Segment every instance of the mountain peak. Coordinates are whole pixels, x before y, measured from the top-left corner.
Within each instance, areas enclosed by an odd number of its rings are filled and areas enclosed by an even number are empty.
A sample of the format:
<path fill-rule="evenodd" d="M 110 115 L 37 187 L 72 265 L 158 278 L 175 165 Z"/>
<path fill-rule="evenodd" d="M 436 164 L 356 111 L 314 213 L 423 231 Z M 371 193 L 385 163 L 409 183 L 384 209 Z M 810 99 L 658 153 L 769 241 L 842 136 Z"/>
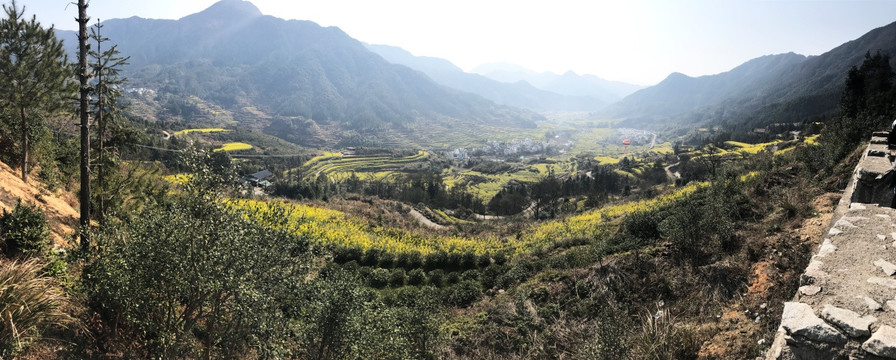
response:
<path fill-rule="evenodd" d="M 255 5 L 248 1 L 240 0 L 221 0 L 201 12 L 184 17 L 182 20 L 190 20 L 200 19 L 205 20 L 214 19 L 219 21 L 232 22 L 237 22 L 263 16 L 261 12 Z"/>

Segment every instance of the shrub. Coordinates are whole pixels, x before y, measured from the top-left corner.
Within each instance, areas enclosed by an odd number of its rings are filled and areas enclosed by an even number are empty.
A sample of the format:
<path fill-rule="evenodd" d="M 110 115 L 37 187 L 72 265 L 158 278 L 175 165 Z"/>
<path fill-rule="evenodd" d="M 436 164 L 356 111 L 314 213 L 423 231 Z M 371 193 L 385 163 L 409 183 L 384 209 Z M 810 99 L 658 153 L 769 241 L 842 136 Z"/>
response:
<path fill-rule="evenodd" d="M 407 277 L 404 270 L 399 268 L 397 268 L 392 270 L 389 277 L 389 284 L 394 287 L 400 287 L 404 286 L 407 280 Z"/>
<path fill-rule="evenodd" d="M 378 263 L 379 267 L 387 268 L 391 268 L 395 266 L 395 256 L 392 252 L 385 251 L 380 254 Z"/>
<path fill-rule="evenodd" d="M 40 255 L 44 254 L 48 251 L 50 246 L 49 229 L 46 218 L 39 206 L 23 204 L 20 200 L 12 212 L 5 211 L 0 218 L 0 239 L 4 243 L 5 253 L 9 256 L 16 256 L 21 254 L 30 255 Z"/>
<path fill-rule="evenodd" d="M 484 253 L 478 257 L 476 265 L 480 268 L 484 268 L 488 267 L 491 263 L 491 255 L 488 253 Z"/>
<path fill-rule="evenodd" d="M 505 253 L 501 252 L 500 252 L 496 254 L 493 257 L 495 264 L 501 265 L 504 265 L 507 261 L 507 257 Z"/>
<path fill-rule="evenodd" d="M 441 288 L 445 285 L 445 276 L 444 271 L 440 269 L 436 269 L 429 272 L 429 285 Z"/>
<path fill-rule="evenodd" d="M 289 323 L 282 313 L 297 289 L 295 280 L 306 278 L 312 252 L 307 241 L 284 230 L 273 230 L 258 223 L 281 228 L 288 219 L 283 213 L 250 214 L 231 211 L 203 194 L 174 197 L 166 206 L 148 208 L 127 221 L 107 226 L 95 238 L 97 246 L 92 253 L 82 277 L 91 304 L 109 325 L 114 325 L 127 339 L 126 357 L 161 358 L 188 357 L 240 358 L 252 354 L 262 357 L 289 357 L 285 343 L 288 339 Z"/>
<path fill-rule="evenodd" d="M 448 255 L 445 251 L 441 250 L 434 252 L 426 255 L 425 260 L 424 269 L 429 270 L 440 269 L 445 267 L 447 263 Z"/>
<path fill-rule="evenodd" d="M 334 261 L 341 264 L 346 263 L 350 261 L 362 261 L 363 252 L 360 248 L 356 247 L 346 247 L 338 246 L 334 251 Z"/>
<path fill-rule="evenodd" d="M 67 301 L 62 290 L 55 283 L 53 278 L 41 276 L 44 266 L 39 260 L 33 258 L 22 262 L 8 262 L 0 264 L 0 318 L 4 319 L 0 323 L 0 358 L 12 358 L 17 350 L 19 350 L 30 341 L 39 337 L 42 330 L 53 326 L 67 326 L 73 319 L 65 313 L 61 309 Z"/>
<path fill-rule="evenodd" d="M 457 283 L 446 289 L 444 293 L 444 300 L 446 305 L 460 307 L 466 307 L 479 300 L 481 296 L 481 288 L 478 282 L 468 280 Z"/>
<path fill-rule="evenodd" d="M 361 265 L 374 267 L 378 265 L 380 256 L 381 256 L 382 252 L 380 249 L 372 248 L 366 251 L 363 256 L 361 260 Z"/>
<path fill-rule="evenodd" d="M 408 273 L 407 285 L 419 286 L 424 284 L 426 280 L 425 274 L 424 274 L 423 270 L 418 268 L 419 269 L 414 269 L 409 272 Z"/>
<path fill-rule="evenodd" d="M 451 272 L 447 275 L 446 279 L 447 283 L 452 285 L 458 283 L 460 280 L 460 274 L 457 272 Z"/>
<path fill-rule="evenodd" d="M 477 259 L 476 255 L 471 251 L 468 250 L 462 254 L 460 260 L 460 265 L 459 263 L 461 269 L 471 269 L 476 267 Z"/>
<path fill-rule="evenodd" d="M 381 288 L 386 286 L 389 282 L 390 278 L 390 274 L 389 270 L 382 268 L 376 268 L 371 272 L 369 277 L 368 282 L 371 287 L 377 288 Z"/>
<path fill-rule="evenodd" d="M 492 264 L 482 270 L 480 278 L 483 288 L 488 289 L 493 288 L 498 285 L 498 281 L 501 276 L 506 272 L 506 268 L 504 266 L 496 264 Z"/>

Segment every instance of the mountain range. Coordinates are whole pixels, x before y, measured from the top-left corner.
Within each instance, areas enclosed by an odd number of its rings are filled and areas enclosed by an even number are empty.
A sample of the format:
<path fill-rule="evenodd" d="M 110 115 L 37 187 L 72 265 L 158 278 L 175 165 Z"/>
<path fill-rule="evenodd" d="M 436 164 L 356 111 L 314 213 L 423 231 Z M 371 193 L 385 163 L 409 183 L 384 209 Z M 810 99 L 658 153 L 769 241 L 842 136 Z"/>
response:
<path fill-rule="evenodd" d="M 597 111 L 609 104 L 620 100 L 641 87 L 634 85 L 604 80 L 592 75 L 580 75 L 570 72 L 563 75 L 548 73 L 538 74 L 532 71 L 518 67 L 519 71 L 514 73 L 516 77 L 511 79 L 485 74 L 468 73 L 444 59 L 430 57 L 416 56 L 401 48 L 392 46 L 367 44 L 368 49 L 378 54 L 388 61 L 406 66 L 424 73 L 435 81 L 443 85 L 482 96 L 497 103 L 542 112 L 575 111 Z"/>
<path fill-rule="evenodd" d="M 560 74 L 549 72 L 536 72 L 518 65 L 506 63 L 492 63 L 479 65 L 471 70 L 472 73 L 479 74 L 495 80 L 507 83 L 513 83 L 521 81 L 527 82 L 538 88 L 564 95 L 575 96 L 589 96 L 599 99 L 604 99 L 615 102 L 640 89 L 645 88 L 644 86 L 602 79 L 594 75 L 586 74 L 580 75 L 570 71 Z"/>
<path fill-rule="evenodd" d="M 861 65 L 865 55 L 879 51 L 883 54 L 896 55 L 896 22 L 870 31 L 857 39 L 846 43 L 820 55 L 808 57 L 792 53 L 764 56 L 749 61 L 727 72 L 711 76 L 691 77 L 678 73 L 672 74 L 655 86 L 640 90 L 603 110 L 599 116 L 625 119 L 631 125 L 696 124 L 722 124 L 733 130 L 746 131 L 778 123 L 793 123 L 819 121 L 835 115 L 846 76 L 851 67 Z M 891 58 L 891 66 L 896 67 L 896 58 Z"/>
<path fill-rule="evenodd" d="M 593 118 L 620 119 L 623 126 L 650 128 L 699 124 L 719 124 L 744 131 L 779 123 L 817 121 L 834 114 L 847 70 L 860 64 L 866 53 L 878 51 L 896 55 L 896 23 L 882 27 L 818 56 L 808 57 L 794 53 L 760 56 L 722 74 L 694 77 L 674 72 L 657 85 L 638 90 L 634 85 L 610 82 L 590 75 L 538 73 L 497 63 L 475 69 L 479 74 L 467 73 L 444 59 L 417 57 L 397 47 L 362 44 L 335 27 L 322 27 L 310 21 L 286 20 L 262 14 L 252 3 L 240 0 L 222 0 L 204 11 L 176 20 L 155 20 L 136 17 L 104 21 L 103 35 L 112 39 L 132 62 L 126 72 L 133 86 L 157 90 L 158 111 L 188 119 L 197 112 L 193 98 L 233 112 L 233 119 L 303 145 L 320 146 L 400 143 L 415 146 L 435 146 L 457 132 L 483 139 L 494 129 L 531 128 L 544 117 L 536 112 L 563 111 L 591 111 Z M 75 32 L 59 31 L 74 54 Z"/>
<path fill-rule="evenodd" d="M 241 109 L 254 108 L 260 110 L 268 132 L 307 145 L 333 145 L 365 138 L 370 139 L 394 137 L 400 129 L 402 134 L 412 133 L 417 129 L 425 130 L 461 128 L 484 131 L 488 127 L 528 128 L 543 117 L 533 112 L 496 104 L 476 95 L 441 86 L 423 74 L 403 66 L 392 64 L 366 49 L 363 44 L 334 27 L 322 27 L 310 21 L 285 20 L 264 15 L 250 2 L 238 0 L 222 0 L 203 11 L 177 20 L 144 19 L 136 17 L 103 21 L 102 35 L 113 40 L 130 59 L 126 74 L 132 86 L 158 90 L 162 110 L 178 114 L 190 114 L 184 102 L 192 96 L 234 112 L 234 118 L 250 117 L 257 112 L 245 112 Z M 76 35 L 72 32 L 60 32 L 73 53 Z M 429 134 L 420 132 L 415 138 L 426 140 Z"/>

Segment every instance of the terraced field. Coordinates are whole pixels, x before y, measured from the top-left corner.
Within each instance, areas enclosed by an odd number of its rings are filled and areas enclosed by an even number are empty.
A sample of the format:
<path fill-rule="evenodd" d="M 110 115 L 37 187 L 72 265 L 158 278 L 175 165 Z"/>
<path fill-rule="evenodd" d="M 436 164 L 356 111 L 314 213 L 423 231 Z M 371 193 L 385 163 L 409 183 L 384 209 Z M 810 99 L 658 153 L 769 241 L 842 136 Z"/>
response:
<path fill-rule="evenodd" d="M 175 136 L 180 135 L 185 135 L 187 134 L 196 132 L 197 133 L 206 133 L 219 132 L 223 132 L 228 131 L 222 128 L 195 128 L 193 129 L 186 129 L 178 131 L 177 130 L 174 134 Z"/>
<path fill-rule="evenodd" d="M 378 249 L 395 254 L 413 252 L 425 254 L 441 251 L 448 253 L 472 252 L 478 255 L 489 253 L 523 254 L 554 247 L 558 245 L 603 238 L 614 222 L 628 214 L 643 211 L 672 203 L 687 196 L 707 184 L 694 184 L 681 188 L 669 187 L 667 194 L 651 199 L 613 205 L 567 218 L 535 224 L 518 236 L 498 237 L 424 236 L 400 229 L 373 227 L 363 222 L 348 217 L 345 213 L 315 206 L 278 201 L 236 200 L 229 202 L 230 206 L 247 211 L 248 216 L 263 223 L 270 218 L 280 219 L 284 217 L 289 219 L 286 230 L 302 235 L 319 244 L 363 249 Z M 436 213 L 442 220 L 455 219 L 454 223 L 467 223 L 467 221 L 454 218 L 444 213 Z"/>
<path fill-rule="evenodd" d="M 334 181 L 348 178 L 353 174 L 361 179 L 379 179 L 387 177 L 407 166 L 418 163 L 423 164 L 431 155 L 426 151 L 420 150 L 416 154 L 403 157 L 395 157 L 386 155 L 370 156 L 356 156 L 344 155 L 338 152 L 328 152 L 313 158 L 304 164 L 302 168 L 307 177 L 315 177 L 323 175 Z"/>
<path fill-rule="evenodd" d="M 233 142 L 229 143 L 222 144 L 220 148 L 215 149 L 212 151 L 225 151 L 229 152 L 234 151 L 249 150 L 254 147 L 250 144 L 239 142 Z"/>
<path fill-rule="evenodd" d="M 446 170 L 443 174 L 445 183 L 450 187 L 460 183 L 465 182 L 470 186 L 467 187 L 481 198 L 485 199 L 489 199 L 495 195 L 509 182 L 513 180 L 521 182 L 537 182 L 552 172 L 559 175 L 564 174 L 575 174 L 578 170 L 574 162 L 570 161 L 558 161 L 551 164 L 543 163 L 530 164 L 516 171 L 500 173 L 501 174 L 488 174 L 471 170 L 464 170 L 452 169 Z"/>

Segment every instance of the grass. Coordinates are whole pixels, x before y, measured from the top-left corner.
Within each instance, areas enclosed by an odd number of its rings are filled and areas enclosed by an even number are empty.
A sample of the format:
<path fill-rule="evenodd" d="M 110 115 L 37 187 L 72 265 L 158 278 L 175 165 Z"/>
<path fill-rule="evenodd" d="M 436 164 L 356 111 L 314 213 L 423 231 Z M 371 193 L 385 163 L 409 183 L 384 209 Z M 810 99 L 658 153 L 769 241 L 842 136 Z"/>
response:
<path fill-rule="evenodd" d="M 68 301 L 63 291 L 55 282 L 53 278 L 40 275 L 44 270 L 44 265 L 38 259 L 31 259 L 21 262 L 6 262 L 0 263 L 0 329 L 0 356 L 4 357 L 13 355 L 15 351 L 20 349 L 29 342 L 39 337 L 41 330 L 51 327 L 63 327 L 70 323 L 73 319 L 61 309 Z"/>

